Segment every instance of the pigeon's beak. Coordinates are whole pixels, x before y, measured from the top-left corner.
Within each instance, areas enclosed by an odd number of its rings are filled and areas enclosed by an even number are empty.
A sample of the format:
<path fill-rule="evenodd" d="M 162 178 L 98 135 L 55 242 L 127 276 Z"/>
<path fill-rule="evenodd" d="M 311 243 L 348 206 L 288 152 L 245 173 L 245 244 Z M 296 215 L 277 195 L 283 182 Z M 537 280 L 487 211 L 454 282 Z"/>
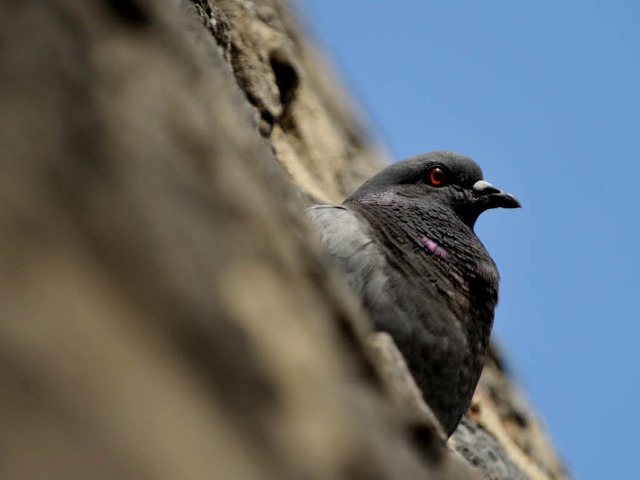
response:
<path fill-rule="evenodd" d="M 484 180 L 479 180 L 472 187 L 474 193 L 478 199 L 482 201 L 486 209 L 494 208 L 517 208 L 521 207 L 520 202 L 512 195 L 499 189 L 490 183 Z"/>

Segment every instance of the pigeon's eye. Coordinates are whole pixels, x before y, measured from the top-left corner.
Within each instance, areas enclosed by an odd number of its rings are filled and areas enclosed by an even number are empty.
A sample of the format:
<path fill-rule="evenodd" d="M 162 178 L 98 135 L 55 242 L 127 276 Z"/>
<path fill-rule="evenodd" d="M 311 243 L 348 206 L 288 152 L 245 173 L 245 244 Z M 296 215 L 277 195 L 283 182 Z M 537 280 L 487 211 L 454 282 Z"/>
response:
<path fill-rule="evenodd" d="M 445 173 L 443 169 L 439 167 L 432 167 L 428 172 L 428 180 L 430 184 L 437 187 L 443 185 L 445 181 Z"/>

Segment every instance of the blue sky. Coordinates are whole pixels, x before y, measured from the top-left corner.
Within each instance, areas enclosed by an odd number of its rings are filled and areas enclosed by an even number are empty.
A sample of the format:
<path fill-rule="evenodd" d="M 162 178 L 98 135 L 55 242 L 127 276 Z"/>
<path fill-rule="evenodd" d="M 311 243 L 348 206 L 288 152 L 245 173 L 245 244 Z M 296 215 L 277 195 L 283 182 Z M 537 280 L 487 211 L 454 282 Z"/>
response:
<path fill-rule="evenodd" d="M 396 159 L 435 149 L 449 149 L 471 156 L 482 166 L 487 180 L 521 198 L 523 210 L 489 211 L 480 218 L 476 230 L 501 269 L 501 298 L 494 331 L 509 355 L 516 376 L 543 417 L 554 440 L 577 479 L 633 478 L 638 445 L 640 378 L 639 254 L 640 154 L 640 1 L 489 2 L 461 1 L 300 0 L 299 5 L 317 39 L 325 46 L 348 86 L 371 120 L 371 126 Z"/>

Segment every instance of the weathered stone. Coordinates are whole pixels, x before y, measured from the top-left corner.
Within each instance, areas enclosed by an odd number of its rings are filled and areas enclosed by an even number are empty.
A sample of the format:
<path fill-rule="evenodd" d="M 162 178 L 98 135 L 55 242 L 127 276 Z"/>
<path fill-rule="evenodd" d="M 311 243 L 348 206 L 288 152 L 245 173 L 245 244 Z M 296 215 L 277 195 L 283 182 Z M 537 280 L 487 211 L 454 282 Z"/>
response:
<path fill-rule="evenodd" d="M 494 343 L 489 350 L 481 380 L 471 408 L 475 421 L 483 428 L 499 440 L 501 446 L 529 477 L 535 479 L 565 479 L 569 476 L 553 447 L 534 411 L 522 395 L 505 367 L 505 363 L 497 347 Z"/>
<path fill-rule="evenodd" d="M 483 478 L 490 480 L 526 480 L 530 478 L 520 470 L 493 436 L 476 425 L 465 416 L 453 436 L 456 450 L 473 465 L 483 471 Z"/>
<path fill-rule="evenodd" d="M 219 0 L 217 3 L 231 23 L 231 62 L 238 83 L 258 113 L 261 133 L 270 140 L 277 158 L 290 177 L 302 188 L 316 198 L 328 201 L 340 200 L 379 168 L 386 160 L 381 154 L 379 148 L 371 141 L 347 96 L 319 53 L 300 32 L 294 22 L 294 18 L 281 1 Z"/>

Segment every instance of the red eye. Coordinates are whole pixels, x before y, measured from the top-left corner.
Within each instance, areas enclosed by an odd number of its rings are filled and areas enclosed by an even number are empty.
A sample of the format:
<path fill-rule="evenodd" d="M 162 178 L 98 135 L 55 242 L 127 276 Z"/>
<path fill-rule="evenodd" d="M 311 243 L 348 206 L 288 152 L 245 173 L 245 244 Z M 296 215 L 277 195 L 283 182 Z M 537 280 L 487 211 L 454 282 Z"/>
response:
<path fill-rule="evenodd" d="M 431 185 L 436 186 L 440 186 L 444 183 L 445 179 L 445 173 L 443 169 L 439 167 L 434 167 L 429 170 L 428 175 L 428 180 Z"/>

